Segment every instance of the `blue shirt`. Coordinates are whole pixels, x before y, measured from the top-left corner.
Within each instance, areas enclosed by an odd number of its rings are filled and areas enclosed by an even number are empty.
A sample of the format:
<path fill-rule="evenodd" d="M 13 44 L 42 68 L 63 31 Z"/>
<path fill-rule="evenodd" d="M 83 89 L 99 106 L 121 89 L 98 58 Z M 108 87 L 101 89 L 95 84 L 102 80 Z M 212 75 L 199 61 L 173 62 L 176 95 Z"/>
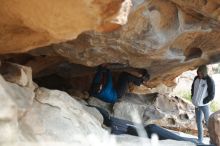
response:
<path fill-rule="evenodd" d="M 96 97 L 106 102 L 111 103 L 115 103 L 117 100 L 117 94 L 115 88 L 113 88 L 112 74 L 111 74 L 110 70 L 105 68 L 100 68 L 102 69 L 99 69 L 95 76 L 95 77 L 92 84 L 99 83 L 101 82 L 101 78 L 102 74 L 105 74 L 104 78 L 105 77 L 106 77 L 106 81 L 102 88 L 100 92 L 96 93 L 92 93 L 92 96 Z"/>

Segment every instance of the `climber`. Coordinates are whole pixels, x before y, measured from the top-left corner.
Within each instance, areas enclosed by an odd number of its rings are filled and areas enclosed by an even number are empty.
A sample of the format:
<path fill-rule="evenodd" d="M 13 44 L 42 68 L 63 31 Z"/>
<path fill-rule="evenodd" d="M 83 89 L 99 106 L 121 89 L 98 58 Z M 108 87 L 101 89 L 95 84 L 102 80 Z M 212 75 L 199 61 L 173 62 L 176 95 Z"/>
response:
<path fill-rule="evenodd" d="M 127 72 L 122 72 L 119 76 L 119 78 L 116 86 L 114 88 L 113 84 L 111 71 L 106 67 L 108 65 L 104 64 L 101 64 L 103 65 L 98 66 L 97 72 L 94 77 L 89 91 L 90 95 L 98 98 L 106 102 L 110 103 L 114 103 L 128 91 L 129 83 L 134 83 L 134 84 L 139 86 L 144 82 L 149 80 L 150 76 L 147 71 L 146 69 L 137 69 L 137 71 L 140 75 L 140 77 L 136 76 L 133 75 Z"/>

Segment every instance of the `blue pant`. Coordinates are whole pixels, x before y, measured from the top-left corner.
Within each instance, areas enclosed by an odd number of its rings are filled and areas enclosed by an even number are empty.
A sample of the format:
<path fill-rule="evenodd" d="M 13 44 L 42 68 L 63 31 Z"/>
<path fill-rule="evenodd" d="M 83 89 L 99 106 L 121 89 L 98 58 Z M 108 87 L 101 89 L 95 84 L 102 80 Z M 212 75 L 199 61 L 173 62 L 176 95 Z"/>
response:
<path fill-rule="evenodd" d="M 204 114 L 205 122 L 206 122 L 206 126 L 208 126 L 208 121 L 210 114 L 210 112 L 209 105 L 205 105 L 207 106 L 203 106 L 197 107 L 195 108 L 196 120 L 198 132 L 198 141 L 201 142 L 203 141 L 203 132 L 202 117 L 202 113 Z"/>

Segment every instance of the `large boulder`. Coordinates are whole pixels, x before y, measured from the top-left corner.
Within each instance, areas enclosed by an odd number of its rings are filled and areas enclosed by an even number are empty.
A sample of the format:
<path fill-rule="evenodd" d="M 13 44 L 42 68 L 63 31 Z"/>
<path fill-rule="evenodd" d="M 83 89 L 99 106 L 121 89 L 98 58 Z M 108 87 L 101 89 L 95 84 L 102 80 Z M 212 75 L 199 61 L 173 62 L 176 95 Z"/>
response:
<path fill-rule="evenodd" d="M 2 98 L 7 98 L 13 101 L 13 103 L 17 106 L 13 107 L 16 109 L 17 113 L 16 117 L 20 118 L 24 115 L 28 108 L 30 108 L 32 106 L 34 97 L 35 97 L 34 89 L 29 88 L 25 87 L 22 87 L 14 83 L 6 82 L 2 76 L 0 76 L 0 86 L 1 92 L 0 94 Z M 4 101 L 3 99 L 2 101 Z"/>
<path fill-rule="evenodd" d="M 11 143 L 16 142 L 19 138 L 21 134 L 19 126 L 18 127 L 19 123 L 18 120 L 22 118 L 28 110 L 32 106 L 35 95 L 34 91 L 35 87 L 32 80 L 32 76 L 31 69 L 28 67 L 22 66 L 17 64 L 9 63 L 2 63 L 0 66 L 0 71 L 3 75 L 0 74 L 0 100 L 2 101 L 0 106 L 1 110 L 0 115 L 0 145 L 7 143 Z"/>
<path fill-rule="evenodd" d="M 0 108 L 1 109 L 0 116 L 0 145 L 1 143 L 10 142 L 14 142 L 18 140 L 19 139 L 20 131 L 19 126 L 18 119 L 21 119 L 25 114 L 29 108 L 31 108 L 35 94 L 33 90 L 33 89 L 28 88 L 26 87 L 22 87 L 14 83 L 7 82 L 0 74 L 0 101 L 1 99 Z"/>
<path fill-rule="evenodd" d="M 2 74 L 5 80 L 9 82 L 15 83 L 21 86 L 27 87 L 34 88 L 34 84 L 32 80 L 32 71 L 30 67 L 24 66 L 18 64 L 7 62 L 5 62 L 1 64 L 0 69 L 0 74 Z"/>
<path fill-rule="evenodd" d="M 122 118 L 128 120 L 133 121 L 137 120 L 137 118 L 143 123 L 147 124 L 152 123 L 167 127 L 171 127 L 176 128 L 180 127 L 183 129 L 189 129 L 196 130 L 195 117 L 194 109 L 193 105 L 186 101 L 180 98 L 171 96 L 170 98 L 168 95 L 162 94 L 153 93 L 151 94 L 137 94 L 129 93 L 131 94 L 126 94 L 120 101 L 115 104 L 113 108 L 114 110 L 114 116 Z M 138 115 L 139 117 L 136 116 Z"/>
<path fill-rule="evenodd" d="M 16 105 L 5 90 L 6 88 L 2 86 L 2 81 L 3 83 L 5 82 L 1 75 L 0 77 L 0 101 L 1 99 L 0 106 L 0 141 L 0 145 L 7 142 L 11 142 L 16 141 L 14 140 L 18 138 L 18 131 L 17 124 L 18 126 L 17 117 L 17 109 Z"/>
<path fill-rule="evenodd" d="M 209 133 L 210 135 L 211 143 L 215 144 L 216 146 L 220 146 L 220 111 L 218 111 L 214 113 L 210 116 L 208 126 Z"/>
<path fill-rule="evenodd" d="M 19 125 L 23 135 L 22 137 L 28 141 L 34 141 L 38 143 L 54 141 L 58 142 L 70 143 L 76 145 L 93 145 L 100 144 L 104 145 L 106 144 L 117 145 L 121 146 L 128 145 L 132 146 L 135 145 L 153 145 L 154 143 L 158 143 L 158 145 L 175 145 L 180 144 L 195 145 L 189 142 L 180 142 L 171 140 L 163 141 L 159 141 L 156 139 L 152 141 L 147 138 L 140 138 L 132 136 L 127 135 L 117 136 L 109 135 L 109 133 L 101 127 L 103 121 L 98 120 L 99 118 L 90 113 L 95 111 L 95 109 L 91 107 L 86 107 L 70 96 L 64 92 L 56 90 L 50 90 L 43 88 L 39 88 L 36 93 L 36 99 L 31 109 L 27 113 L 20 121 Z M 96 111 L 96 114 L 101 114 Z"/>
<path fill-rule="evenodd" d="M 52 141 L 72 142 L 76 141 L 80 137 L 88 137 L 89 135 L 102 136 L 105 131 L 101 127 L 102 121 L 97 120 L 97 119 L 89 114 L 85 109 L 85 107 L 78 102 L 73 98 L 64 92 L 56 90 L 49 90 L 45 88 L 39 88 L 36 93 L 36 97 L 34 102 L 32 106 L 26 114 L 20 121 L 20 128 L 21 128 L 25 138 L 28 140 L 34 140 L 39 142 Z"/>

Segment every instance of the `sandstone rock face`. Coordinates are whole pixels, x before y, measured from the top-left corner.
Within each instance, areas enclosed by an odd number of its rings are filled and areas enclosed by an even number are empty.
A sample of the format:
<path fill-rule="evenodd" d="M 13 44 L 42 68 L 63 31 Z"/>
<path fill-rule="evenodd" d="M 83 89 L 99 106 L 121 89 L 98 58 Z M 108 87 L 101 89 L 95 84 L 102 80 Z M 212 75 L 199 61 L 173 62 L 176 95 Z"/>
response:
<path fill-rule="evenodd" d="M 102 63 L 118 63 L 140 68 L 147 68 L 151 76 L 151 81 L 146 85 L 149 87 L 154 87 L 161 83 L 171 86 L 175 84 L 173 80 L 184 71 L 193 69 L 199 65 L 220 61 L 218 56 L 220 55 L 220 29 L 219 18 L 220 20 L 219 8 L 220 2 L 217 0 L 193 0 L 189 1 L 179 0 L 171 0 L 137 1 L 133 0 L 131 10 L 129 11 L 131 4 L 129 0 L 102 1 L 96 0 L 92 1 L 78 0 L 77 1 L 69 0 L 64 2 L 56 1 L 37 1 L 35 0 L 18 2 L 13 0 L 2 2 L 0 13 L 2 16 L 0 23 L 0 54 L 19 52 L 24 52 L 35 48 L 35 51 L 27 52 L 34 56 L 33 60 L 27 63 L 33 68 L 34 73 L 44 70 L 49 67 L 53 67 L 67 60 L 72 63 L 81 64 L 88 66 L 95 66 Z M 112 31 L 107 33 L 92 31 L 90 30 Z M 118 24 L 126 24 L 116 30 Z M 40 46 L 44 48 L 37 48 Z M 51 45 L 48 44 L 55 43 Z"/>
<path fill-rule="evenodd" d="M 154 87 L 161 83 L 171 86 L 175 84 L 173 81 L 178 75 L 187 70 L 193 69 L 199 65 L 220 61 L 218 57 L 220 53 L 220 42 L 219 5 L 220 4 L 218 0 L 209 1 L 199 0 L 186 1 L 180 0 L 177 1 L 173 0 L 155 0 L 150 2 L 140 1 L 133 1 L 133 5 L 128 18 L 128 22 L 119 29 L 108 33 L 102 33 L 90 31 L 80 34 L 76 39 L 58 44 L 36 49 L 37 50 L 29 52 L 29 53 L 36 56 L 44 55 L 49 56 L 61 56 L 63 57 L 72 63 L 82 64 L 86 66 L 95 66 L 104 63 L 120 63 L 129 66 L 148 69 L 151 76 L 151 81 L 146 85 L 149 87 Z"/>
<path fill-rule="evenodd" d="M 105 31 L 111 31 L 117 28 L 121 25 L 127 23 L 127 17 L 131 4 L 130 0 L 117 0 L 113 1 L 109 0 L 104 1 L 100 0 L 69 0 L 65 1 L 53 0 L 46 1 L 38 0 L 29 0 L 19 1 L 13 0 L 7 1 L 5 0 L 1 2 L 1 6 L 0 15 L 2 16 L 0 22 L 0 54 L 10 53 L 17 52 L 22 52 L 38 47 L 73 39 L 77 37 L 77 35 L 84 31 L 92 30 Z"/>
<path fill-rule="evenodd" d="M 219 61 L 220 43 L 219 4 L 219 0 L 192 0 L 188 2 L 181 0 L 152 0 L 154 1 L 133 0 L 131 5 L 131 0 L 123 0 L 107 1 L 95 0 L 91 1 L 79 0 L 76 1 L 70 0 L 64 2 L 56 1 L 38 1 L 34 0 L 28 1 L 19 1 L 12 0 L 2 2 L 0 13 L 2 17 L 0 24 L 0 54 L 19 52 L 25 52 L 29 50 L 37 48 L 36 51 L 28 53 L 37 56 L 43 56 L 46 58 L 54 57 L 49 65 L 56 65 L 61 62 L 67 60 L 73 63 L 89 66 L 94 66 L 103 63 L 119 63 L 134 67 L 147 68 L 152 76 L 151 80 L 146 86 L 154 87 L 162 82 L 170 87 L 175 84 L 173 80 L 184 71 L 194 68 L 201 64 L 211 63 Z M 34 70 L 39 70 L 36 68 L 48 68 L 48 63 L 41 65 L 45 67 L 33 66 Z M 119 29 L 115 30 L 120 24 L 125 24 Z M 96 32 L 98 31 L 112 31 L 108 33 Z M 40 61 L 42 58 L 38 59 L 34 58 L 34 62 Z"/>
<path fill-rule="evenodd" d="M 210 136 L 211 142 L 217 146 L 220 146 L 220 132 L 219 134 L 220 128 L 220 111 L 218 111 L 214 113 L 210 116 L 209 121 L 208 128 Z"/>

